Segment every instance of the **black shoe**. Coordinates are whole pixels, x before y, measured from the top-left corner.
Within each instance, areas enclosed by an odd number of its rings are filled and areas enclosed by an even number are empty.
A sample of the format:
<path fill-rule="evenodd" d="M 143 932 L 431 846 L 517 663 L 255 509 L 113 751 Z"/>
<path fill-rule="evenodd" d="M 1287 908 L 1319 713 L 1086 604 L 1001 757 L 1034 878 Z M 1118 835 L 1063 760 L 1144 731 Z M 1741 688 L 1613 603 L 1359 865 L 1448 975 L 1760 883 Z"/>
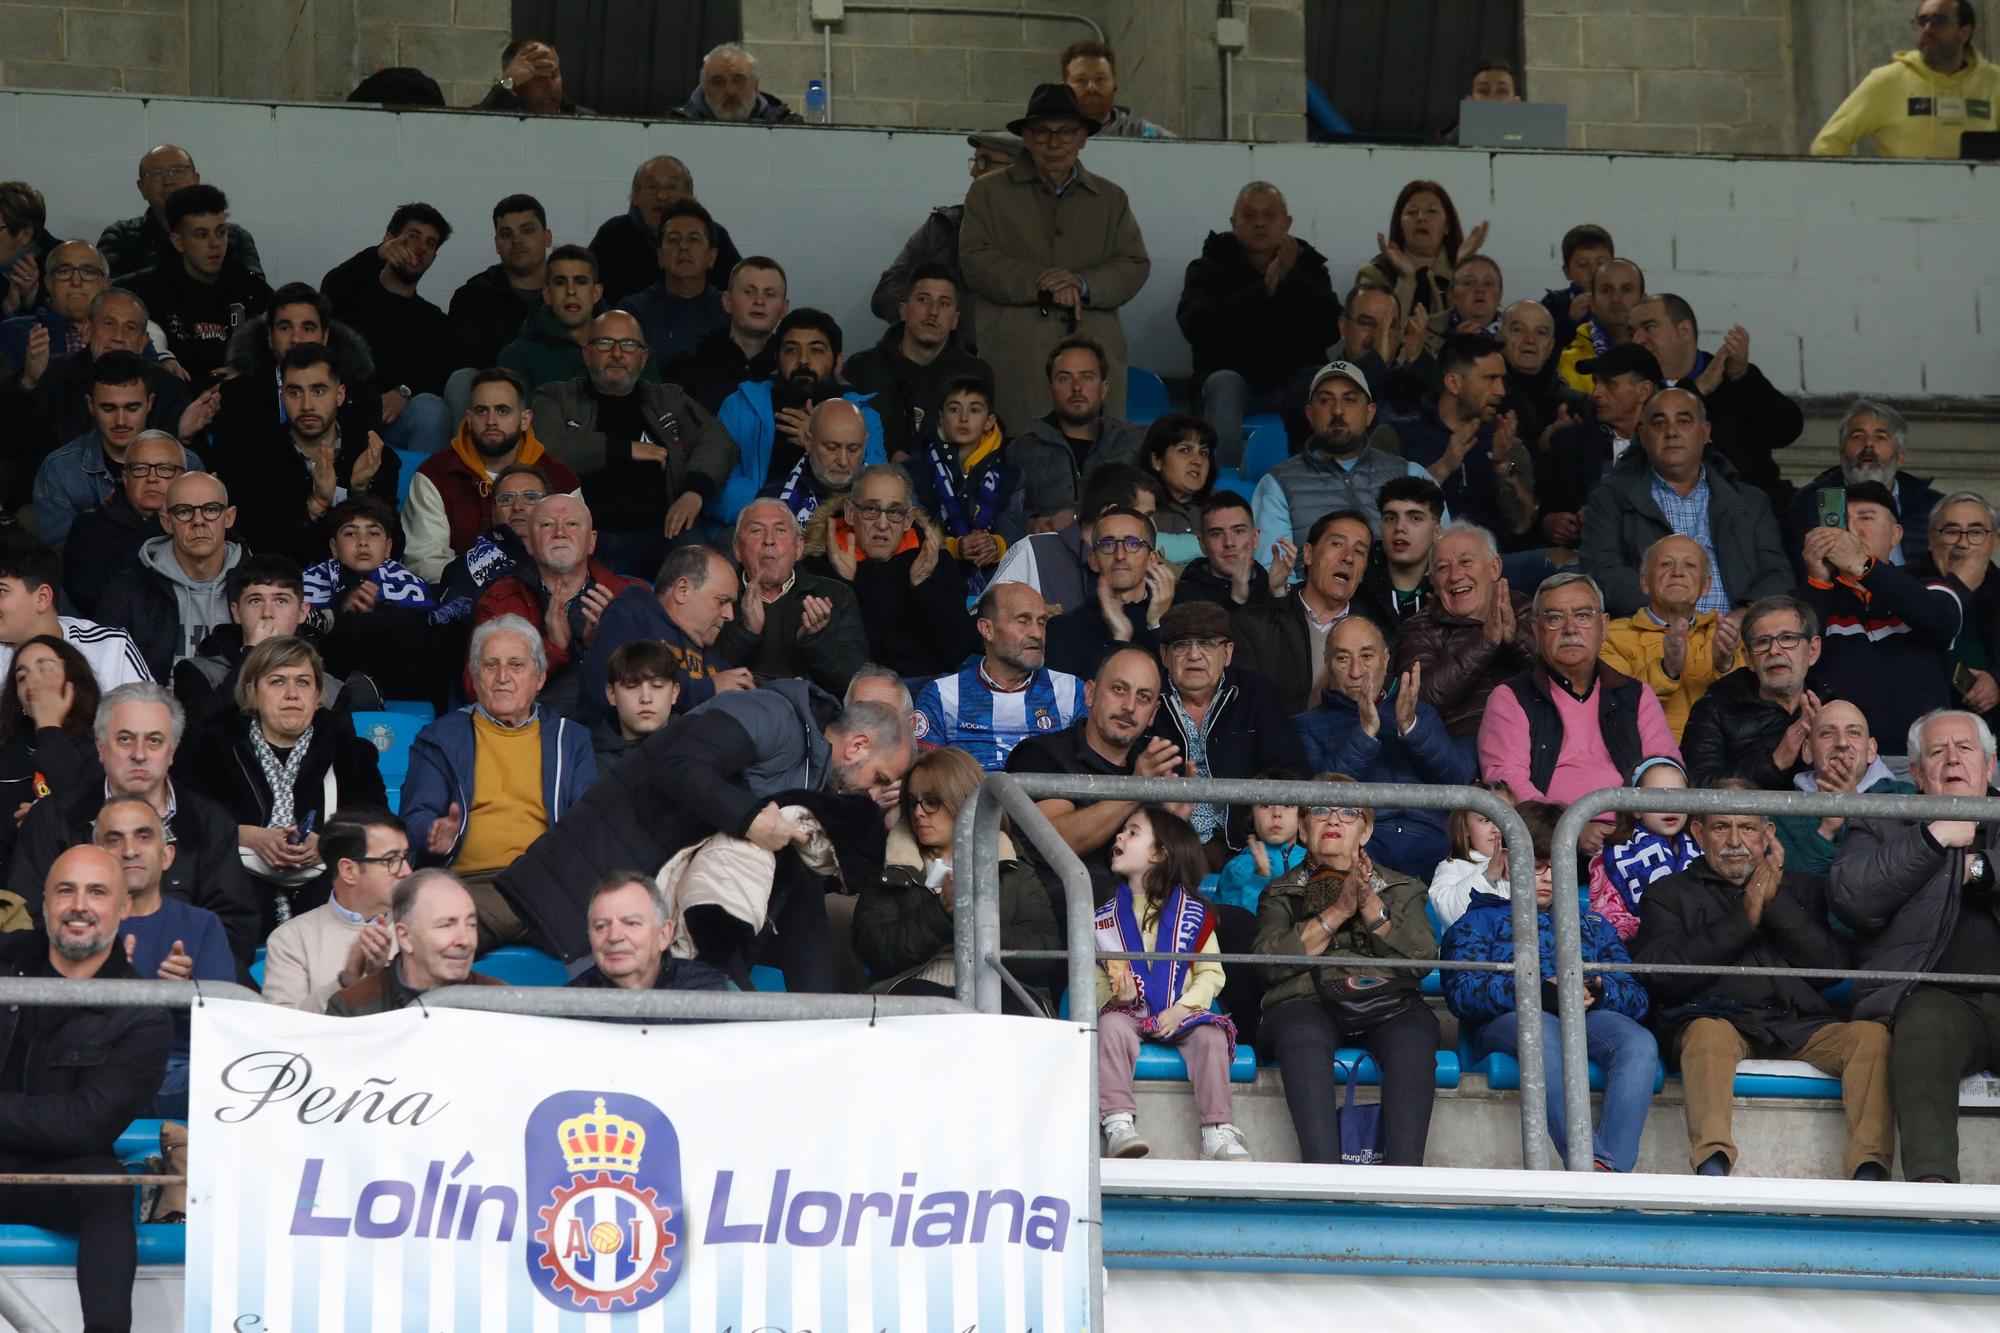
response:
<path fill-rule="evenodd" d="M 1851 1178 L 1856 1181 L 1877 1182 L 1887 1181 L 1890 1177 L 1887 1169 L 1881 1164 L 1874 1162 L 1863 1162 L 1854 1172 Z"/>
<path fill-rule="evenodd" d="M 1702 1176 L 1727 1177 L 1730 1173 L 1730 1162 L 1725 1152 L 1717 1151 L 1695 1168 L 1695 1174 Z"/>

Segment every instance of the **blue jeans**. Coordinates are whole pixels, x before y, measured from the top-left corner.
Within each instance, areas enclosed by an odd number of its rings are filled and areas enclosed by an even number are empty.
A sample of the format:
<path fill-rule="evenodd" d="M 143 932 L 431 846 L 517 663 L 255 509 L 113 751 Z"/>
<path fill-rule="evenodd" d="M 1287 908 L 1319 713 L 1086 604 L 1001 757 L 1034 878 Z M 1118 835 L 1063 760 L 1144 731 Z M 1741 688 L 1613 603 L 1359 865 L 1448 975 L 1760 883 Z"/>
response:
<path fill-rule="evenodd" d="M 434 394 L 420 393 L 410 399 L 394 421 L 384 426 L 382 433 L 384 443 L 393 448 L 428 455 L 445 447 L 449 443 L 457 424 L 442 398 Z"/>
<path fill-rule="evenodd" d="M 186 1052 L 169 1053 L 162 1084 L 155 1098 L 152 1112 L 155 1117 L 185 1121 L 188 1117 L 190 1078 L 190 1056 Z"/>
<path fill-rule="evenodd" d="M 1592 1009 L 1585 1017 L 1588 1056 L 1605 1069 L 1605 1088 L 1599 1124 L 1592 1138 L 1593 1157 L 1616 1172 L 1633 1171 L 1645 1120 L 1658 1075 L 1659 1057 L 1655 1037 L 1646 1027 L 1621 1013 Z M 1557 1015 L 1542 1013 L 1542 1047 L 1549 1129 L 1559 1154 L 1566 1155 L 1567 1125 L 1561 1078 L 1562 1056 Z M 1482 1057 L 1497 1051 L 1517 1055 L 1518 1012 L 1508 1012 L 1486 1023 L 1477 1035 L 1477 1047 Z"/>
<path fill-rule="evenodd" d="M 1215 428 L 1217 439 L 1215 463 L 1219 467 L 1241 467 L 1245 446 L 1244 417 L 1257 412 L 1278 412 L 1281 408 L 1282 396 L 1279 390 L 1253 391 L 1241 374 L 1231 370 L 1219 370 L 1209 375 L 1200 388 L 1198 411 Z"/>

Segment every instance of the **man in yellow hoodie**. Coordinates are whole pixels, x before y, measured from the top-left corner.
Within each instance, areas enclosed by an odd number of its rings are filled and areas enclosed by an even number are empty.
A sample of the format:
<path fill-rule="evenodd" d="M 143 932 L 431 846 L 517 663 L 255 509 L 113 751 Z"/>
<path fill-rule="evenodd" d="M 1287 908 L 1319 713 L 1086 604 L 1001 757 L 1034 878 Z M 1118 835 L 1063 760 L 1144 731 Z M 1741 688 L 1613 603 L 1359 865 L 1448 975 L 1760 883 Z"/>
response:
<path fill-rule="evenodd" d="M 1697 613 L 1696 605 L 1705 593 L 1711 576 L 1707 556 L 1700 545 L 1686 536 L 1670 535 L 1655 542 L 1646 552 L 1641 568 L 1641 586 L 1649 602 L 1632 616 L 1608 622 L 1600 657 L 1605 664 L 1648 685 L 1658 697 L 1676 743 L 1680 740 L 1691 708 L 1708 687 L 1738 664 L 1741 611 L 1725 616 L 1713 610 Z"/>
<path fill-rule="evenodd" d="M 1862 136 L 1873 135 L 1880 156 L 1912 158 L 1958 158 L 1963 132 L 2000 130 L 1995 111 L 2000 105 L 2000 71 L 1974 51 L 1975 13 L 1970 0 L 1922 0 L 1914 19 L 1918 49 L 1896 53 L 1891 63 L 1873 69 L 1833 113 L 1810 147 L 1815 156 L 1847 155 Z"/>

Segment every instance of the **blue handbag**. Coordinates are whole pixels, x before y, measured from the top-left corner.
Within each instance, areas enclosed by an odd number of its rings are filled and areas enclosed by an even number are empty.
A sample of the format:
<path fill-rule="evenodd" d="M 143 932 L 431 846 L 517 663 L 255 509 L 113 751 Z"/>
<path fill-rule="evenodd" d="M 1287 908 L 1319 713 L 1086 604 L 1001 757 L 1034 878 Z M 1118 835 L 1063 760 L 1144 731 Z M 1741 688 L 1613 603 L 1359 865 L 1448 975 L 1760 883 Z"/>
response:
<path fill-rule="evenodd" d="M 1356 1105 L 1355 1092 L 1358 1081 L 1358 1066 L 1346 1067 L 1336 1060 L 1336 1069 L 1348 1068 L 1348 1082 L 1343 1104 L 1339 1114 L 1340 1162 L 1349 1165 L 1381 1165 L 1387 1160 L 1382 1146 L 1382 1106 L 1380 1102 Z"/>

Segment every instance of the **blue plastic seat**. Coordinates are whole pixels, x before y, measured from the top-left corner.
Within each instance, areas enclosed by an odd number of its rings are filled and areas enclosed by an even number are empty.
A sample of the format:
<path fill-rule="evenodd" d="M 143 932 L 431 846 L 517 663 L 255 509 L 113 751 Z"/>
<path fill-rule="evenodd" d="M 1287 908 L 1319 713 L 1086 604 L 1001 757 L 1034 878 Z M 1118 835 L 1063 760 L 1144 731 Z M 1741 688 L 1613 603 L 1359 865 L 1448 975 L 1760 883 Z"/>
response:
<path fill-rule="evenodd" d="M 428 722 L 407 711 L 367 711 L 351 714 L 357 736 L 374 744 L 379 752 L 378 765 L 385 787 L 398 792 L 408 774 L 411 743 Z"/>
<path fill-rule="evenodd" d="M 753 989 L 759 992 L 784 993 L 787 989 L 782 971 L 777 968 L 766 965 L 755 965 L 750 970 L 750 978 Z"/>
<path fill-rule="evenodd" d="M 1247 414 L 1243 419 L 1243 428 L 1246 438 L 1257 430 L 1269 427 L 1283 429 L 1284 424 L 1282 414 L 1271 412 Z"/>
<path fill-rule="evenodd" d="M 478 958 L 473 966 L 476 971 L 511 985 L 526 987 L 560 987 L 566 985 L 570 978 L 566 967 L 561 960 L 541 950 L 510 944 Z"/>
<path fill-rule="evenodd" d="M 1502 1052 L 1495 1052 L 1479 1060 L 1468 1036 L 1461 1035 L 1461 1066 L 1468 1072 L 1484 1074 L 1491 1089 L 1519 1091 L 1520 1085 L 1520 1067 L 1516 1057 Z M 1606 1071 L 1596 1062 L 1592 1060 L 1589 1064 L 1589 1086 L 1592 1091 L 1603 1091 Z M 1654 1092 L 1658 1093 L 1664 1086 L 1665 1072 L 1663 1063 L 1656 1073 Z"/>
<path fill-rule="evenodd" d="M 1184 1058 L 1176 1047 L 1157 1042 L 1142 1042 L 1136 1063 L 1134 1076 L 1136 1080 L 1186 1080 L 1188 1076 Z M 1247 1043 L 1239 1041 L 1230 1066 L 1230 1081 L 1236 1083 L 1249 1083 L 1255 1081 L 1258 1064 L 1257 1052 Z M 1069 995 L 1066 989 L 1058 999 L 1057 1018 L 1066 1019 L 1070 1016 Z M 1219 1001 L 1211 1004 L 1211 1012 L 1220 1013 Z"/>
<path fill-rule="evenodd" d="M 21 1224 L 0 1225 L 0 1266 L 54 1265 L 73 1266 L 76 1261 L 76 1241 L 73 1236 L 38 1227 Z M 157 1265 L 179 1265 L 185 1262 L 186 1226 L 174 1224 L 143 1224 L 137 1227 L 139 1263 Z M 146 1159 L 160 1152 L 159 1135 L 162 1122 L 156 1118 L 132 1121 L 114 1142 L 113 1152 L 133 1174 L 139 1174 Z M 132 1190 L 135 1209 L 140 1191 Z"/>
<path fill-rule="evenodd" d="M 1364 1049 L 1356 1047 L 1341 1047 L 1335 1051 L 1335 1082 L 1343 1085 L 1351 1078 L 1358 1079 L 1358 1086 L 1381 1086 L 1381 1071 L 1373 1056 Z M 1461 1061 L 1457 1052 L 1440 1049 L 1436 1054 L 1435 1073 L 1435 1087 L 1449 1089 L 1458 1087 L 1462 1077 Z"/>
<path fill-rule="evenodd" d="M 437 715 L 436 709 L 432 703 L 426 700 L 384 700 L 383 707 L 384 711 L 409 714 L 427 722 L 435 719 Z"/>
<path fill-rule="evenodd" d="M 1242 497 L 1246 502 L 1252 500 L 1254 493 L 1254 483 L 1248 480 L 1238 468 L 1217 468 L 1213 489 L 1217 491 L 1227 491 Z"/>
<path fill-rule="evenodd" d="M 395 452 L 401 464 L 398 480 L 396 503 L 399 512 L 403 507 L 417 470 L 426 460 L 428 455 L 420 451 L 397 449 Z"/>
<path fill-rule="evenodd" d="M 1126 404 L 1125 419 L 1147 425 L 1171 411 L 1171 403 L 1164 380 L 1156 372 L 1134 365 L 1127 368 Z"/>
<path fill-rule="evenodd" d="M 1289 440 L 1282 425 L 1268 425 L 1260 427 L 1247 436 L 1242 468 L 1242 476 L 1254 486 L 1270 469 L 1289 458 Z"/>
<path fill-rule="evenodd" d="M 256 951 L 248 971 L 253 982 L 261 991 L 266 970 L 266 950 L 260 946 Z"/>

